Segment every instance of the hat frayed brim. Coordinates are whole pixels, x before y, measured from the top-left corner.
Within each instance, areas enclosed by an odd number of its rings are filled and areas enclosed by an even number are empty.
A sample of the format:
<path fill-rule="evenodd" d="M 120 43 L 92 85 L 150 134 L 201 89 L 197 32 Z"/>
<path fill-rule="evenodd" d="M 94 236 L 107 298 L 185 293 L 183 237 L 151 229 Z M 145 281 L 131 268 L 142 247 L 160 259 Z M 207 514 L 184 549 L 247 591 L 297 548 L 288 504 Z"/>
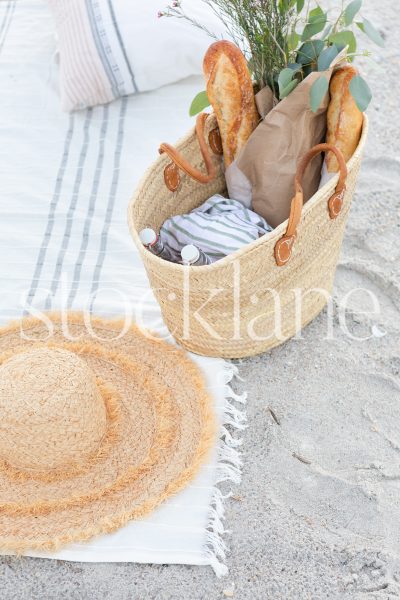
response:
<path fill-rule="evenodd" d="M 201 371 L 183 351 L 132 326 L 119 338 L 124 325 L 123 321 L 109 321 L 77 313 L 47 313 L 46 317 L 54 328 L 50 337 L 47 321 L 28 318 L 0 329 L 0 364 L 16 354 L 38 347 L 62 348 L 79 355 L 95 374 L 107 409 L 107 433 L 98 451 L 78 469 L 70 471 L 27 473 L 4 462 L 0 466 L 0 549 L 20 554 L 30 550 L 55 550 L 64 545 L 116 530 L 131 520 L 143 517 L 172 495 L 180 491 L 195 477 L 216 440 L 217 426 L 211 398 L 206 391 Z M 67 318 L 69 340 L 65 335 L 64 323 Z"/>

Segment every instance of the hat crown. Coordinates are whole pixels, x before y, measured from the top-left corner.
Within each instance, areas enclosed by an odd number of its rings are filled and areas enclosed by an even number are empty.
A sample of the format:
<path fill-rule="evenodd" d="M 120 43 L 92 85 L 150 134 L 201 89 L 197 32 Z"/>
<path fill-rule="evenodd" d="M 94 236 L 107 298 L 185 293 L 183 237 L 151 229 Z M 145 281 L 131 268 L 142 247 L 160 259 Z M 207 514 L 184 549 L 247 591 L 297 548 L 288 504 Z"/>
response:
<path fill-rule="evenodd" d="M 14 356 L 0 366 L 0 458 L 16 468 L 26 472 L 62 470 L 72 468 L 85 462 L 98 449 L 105 434 L 107 424 L 106 407 L 96 384 L 96 378 L 87 364 L 74 353 L 62 349 L 42 347 Z"/>

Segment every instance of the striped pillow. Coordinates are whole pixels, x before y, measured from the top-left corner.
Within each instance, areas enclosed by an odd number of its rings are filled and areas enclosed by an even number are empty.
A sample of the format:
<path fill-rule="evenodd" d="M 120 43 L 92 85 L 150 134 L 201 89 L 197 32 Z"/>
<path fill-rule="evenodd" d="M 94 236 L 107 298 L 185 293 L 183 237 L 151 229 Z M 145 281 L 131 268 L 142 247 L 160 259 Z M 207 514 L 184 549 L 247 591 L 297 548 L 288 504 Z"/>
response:
<path fill-rule="evenodd" d="M 205 52 L 212 40 L 203 32 L 187 22 L 170 18 L 157 18 L 157 12 L 165 6 L 167 0 L 48 0 L 55 18 L 59 42 L 60 62 L 60 87 L 63 110 L 70 111 L 109 102 L 120 96 L 151 90 L 189 76 L 202 73 L 202 60 Z M 185 0 L 185 11 L 218 35 L 222 32 L 222 25 L 206 4 L 197 0 Z"/>

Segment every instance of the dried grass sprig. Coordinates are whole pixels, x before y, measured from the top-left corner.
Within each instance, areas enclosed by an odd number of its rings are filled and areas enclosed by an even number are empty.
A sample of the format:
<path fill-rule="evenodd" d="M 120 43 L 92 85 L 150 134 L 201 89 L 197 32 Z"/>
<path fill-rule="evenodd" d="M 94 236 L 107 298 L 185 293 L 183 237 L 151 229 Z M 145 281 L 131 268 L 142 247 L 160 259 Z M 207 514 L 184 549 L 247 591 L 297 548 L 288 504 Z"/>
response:
<path fill-rule="evenodd" d="M 211 10 L 222 22 L 225 29 L 236 44 L 241 48 L 247 59 L 255 81 L 260 88 L 268 84 L 272 88 L 276 87 L 276 76 L 287 64 L 290 56 L 290 33 L 294 25 L 297 13 L 293 3 L 283 0 L 198 0 L 208 6 Z M 204 31 L 215 40 L 220 37 L 184 11 L 184 2 L 175 0 L 165 11 L 159 13 L 159 16 L 167 16 L 186 20 L 196 27 Z"/>

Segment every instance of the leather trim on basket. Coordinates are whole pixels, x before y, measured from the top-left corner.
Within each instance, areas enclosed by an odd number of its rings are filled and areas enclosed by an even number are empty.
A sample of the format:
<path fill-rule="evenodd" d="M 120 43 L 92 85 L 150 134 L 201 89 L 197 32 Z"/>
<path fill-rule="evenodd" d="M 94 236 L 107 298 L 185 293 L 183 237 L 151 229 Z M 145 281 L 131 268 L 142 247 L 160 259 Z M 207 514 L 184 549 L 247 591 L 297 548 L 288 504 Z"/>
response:
<path fill-rule="evenodd" d="M 290 213 L 287 228 L 284 236 L 275 244 L 275 258 L 277 266 L 283 266 L 288 262 L 291 256 L 293 245 L 296 239 L 297 229 L 300 224 L 304 200 L 304 195 L 302 185 L 302 180 L 306 169 L 312 159 L 321 152 L 333 152 L 338 160 L 340 172 L 338 182 L 336 186 L 335 192 L 328 201 L 328 210 L 331 219 L 335 219 L 339 214 L 342 208 L 345 190 L 346 190 L 346 179 L 348 174 L 345 160 L 340 150 L 331 144 L 323 143 L 315 146 L 308 151 L 298 163 L 295 178 L 295 195 L 291 202 Z"/>
<path fill-rule="evenodd" d="M 202 113 L 197 117 L 195 131 L 200 150 L 206 169 L 206 174 L 189 163 L 187 159 L 172 146 L 166 143 L 162 143 L 159 148 L 159 154 L 167 153 L 173 164 L 168 165 L 164 172 L 164 178 L 166 186 L 170 191 L 175 192 L 179 186 L 180 180 L 179 169 L 197 182 L 203 184 L 207 184 L 215 180 L 217 175 L 217 170 L 205 139 L 205 128 L 208 117 L 208 113 Z"/>
<path fill-rule="evenodd" d="M 165 167 L 164 172 L 164 180 L 167 187 L 171 192 L 176 192 L 179 187 L 181 179 L 180 180 L 180 175 L 178 166 L 173 162 L 171 162 Z"/>
<path fill-rule="evenodd" d="M 328 204 L 329 214 L 331 219 L 336 219 L 342 210 L 344 198 L 346 187 L 344 186 L 340 192 L 335 191 L 335 194 L 329 199 Z"/>
<path fill-rule="evenodd" d="M 286 264 L 289 260 L 291 258 L 293 246 L 296 238 L 294 234 L 290 236 L 284 236 L 276 243 L 274 251 L 276 263 L 278 266 L 282 266 Z"/>
<path fill-rule="evenodd" d="M 208 139 L 210 147 L 214 154 L 219 155 L 223 155 L 222 139 L 221 138 L 220 132 L 218 127 L 212 129 L 209 134 Z"/>

